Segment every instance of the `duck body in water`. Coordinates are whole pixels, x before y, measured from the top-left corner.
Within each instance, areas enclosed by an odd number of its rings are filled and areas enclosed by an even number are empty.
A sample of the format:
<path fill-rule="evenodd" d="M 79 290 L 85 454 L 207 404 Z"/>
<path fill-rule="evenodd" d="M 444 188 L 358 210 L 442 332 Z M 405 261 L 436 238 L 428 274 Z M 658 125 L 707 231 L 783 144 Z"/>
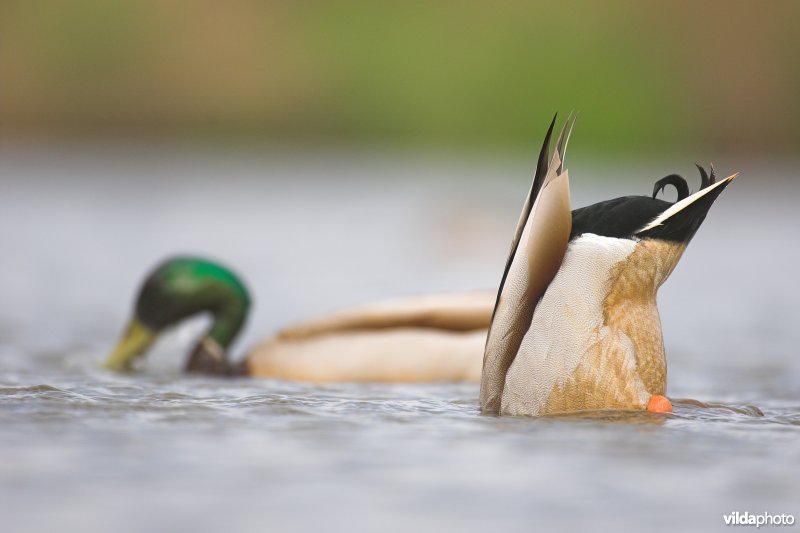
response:
<path fill-rule="evenodd" d="M 656 300 L 657 290 L 669 276 L 716 198 L 735 176 L 718 181 L 701 168 L 701 190 L 691 195 L 684 179 L 673 174 L 656 182 L 652 196 L 631 196 L 609 200 L 571 211 L 568 176 L 563 164 L 571 126 L 563 128 L 551 159 L 549 149 L 554 121 L 542 147 L 534 179 L 520 218 L 498 292 L 434 295 L 373 304 L 290 327 L 263 341 L 238 364 L 229 364 L 226 351 L 244 323 L 250 303 L 245 286 L 232 271 L 201 258 L 174 258 L 160 265 L 148 277 L 140 290 L 133 319 L 105 366 L 114 369 L 127 368 L 133 359 L 144 353 L 161 330 L 202 311 L 213 314 L 213 325 L 194 349 L 186 365 L 186 371 L 224 375 L 244 375 L 319 382 L 342 381 L 407 382 L 442 381 L 481 381 L 480 401 L 482 412 L 518 415 L 537 415 L 596 409 L 670 410 L 666 390 L 666 360 Z M 656 199 L 657 193 L 669 184 L 679 192 L 676 203 Z"/>

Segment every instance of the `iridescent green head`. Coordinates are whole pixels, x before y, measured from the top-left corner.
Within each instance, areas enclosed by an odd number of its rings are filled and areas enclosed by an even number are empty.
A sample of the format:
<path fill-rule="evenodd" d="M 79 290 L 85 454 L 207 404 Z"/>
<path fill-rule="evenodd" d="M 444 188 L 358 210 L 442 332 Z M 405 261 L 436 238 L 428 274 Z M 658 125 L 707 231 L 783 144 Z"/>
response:
<path fill-rule="evenodd" d="M 213 324 L 194 352 L 186 370 L 219 373 L 227 366 L 226 354 L 229 347 L 243 326 L 250 306 L 250 299 L 247 289 L 237 276 L 227 268 L 208 260 L 190 257 L 176 257 L 163 262 L 148 275 L 139 292 L 135 306 L 134 315 L 115 350 L 104 363 L 107 368 L 115 370 L 128 369 L 135 358 L 145 353 L 161 332 L 187 318 L 200 313 L 212 314 Z M 219 368 L 207 368 L 209 361 Z"/>

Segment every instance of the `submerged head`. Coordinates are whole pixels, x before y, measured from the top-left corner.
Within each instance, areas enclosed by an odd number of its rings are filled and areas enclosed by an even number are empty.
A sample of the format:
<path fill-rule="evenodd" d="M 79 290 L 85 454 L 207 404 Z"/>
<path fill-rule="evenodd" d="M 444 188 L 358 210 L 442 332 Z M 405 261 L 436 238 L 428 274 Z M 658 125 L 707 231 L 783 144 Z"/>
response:
<path fill-rule="evenodd" d="M 247 289 L 237 276 L 227 268 L 205 259 L 189 257 L 176 257 L 161 263 L 146 278 L 138 294 L 133 315 L 120 341 L 105 363 L 106 367 L 113 370 L 127 370 L 135 358 L 144 354 L 162 331 L 191 316 L 201 313 L 210 313 L 213 318 L 213 324 L 199 345 L 207 352 L 213 352 L 215 357 L 222 358 L 244 324 L 250 304 L 250 299 Z"/>

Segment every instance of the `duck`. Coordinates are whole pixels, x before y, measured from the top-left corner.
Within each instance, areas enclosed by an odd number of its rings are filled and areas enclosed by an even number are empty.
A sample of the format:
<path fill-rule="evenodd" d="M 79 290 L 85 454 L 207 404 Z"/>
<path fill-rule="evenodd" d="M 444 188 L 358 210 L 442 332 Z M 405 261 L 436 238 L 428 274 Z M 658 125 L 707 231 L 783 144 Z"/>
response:
<path fill-rule="evenodd" d="M 672 406 L 666 395 L 667 362 L 656 298 L 658 290 L 669 277 L 718 196 L 737 175 L 717 181 L 712 167 L 710 176 L 700 165 L 701 189 L 688 195 L 688 186 L 681 176 L 671 175 L 656 181 L 652 196 L 626 196 L 571 210 L 568 172 L 564 165 L 566 148 L 576 120 L 570 116 L 561 129 L 551 158 L 549 149 L 555 118 L 547 131 L 532 184 L 522 210 L 497 295 L 484 349 L 479 400 L 481 411 L 487 414 L 534 416 L 609 409 L 671 412 Z M 669 184 L 677 188 L 678 200 L 672 204 L 655 196 Z"/>
<path fill-rule="evenodd" d="M 512 239 L 499 287 L 496 291 L 424 295 L 372 303 L 292 325 L 267 337 L 238 362 L 231 362 L 227 351 L 244 326 L 251 302 L 247 286 L 233 270 L 211 259 L 188 256 L 171 257 L 153 268 L 139 288 L 132 315 L 104 367 L 117 371 L 129 370 L 165 330 L 200 312 L 212 315 L 212 324 L 193 347 L 184 367 L 187 373 L 268 378 L 313 382 L 479 382 L 479 405 L 483 414 L 536 416 L 587 410 L 610 409 L 670 411 L 672 406 L 666 395 L 666 355 L 656 301 L 657 289 L 666 281 L 714 202 L 736 175 L 717 181 L 712 165 L 710 175 L 700 165 L 701 189 L 690 195 L 687 181 L 675 173 L 657 181 L 650 196 L 625 196 L 571 210 L 568 173 L 564 165 L 566 149 L 576 121 L 571 115 L 563 125 L 551 157 L 550 146 L 556 118 L 550 123 L 539 156 L 534 176 Z M 678 192 L 674 203 L 656 197 L 670 185 Z"/>
<path fill-rule="evenodd" d="M 235 271 L 215 260 L 193 256 L 175 256 L 162 261 L 149 272 L 138 291 L 131 316 L 118 343 L 103 365 L 113 371 L 131 371 L 136 360 L 145 355 L 158 337 L 172 327 L 193 316 L 205 314 L 211 315 L 211 325 L 196 343 L 183 366 L 186 373 L 225 376 L 245 376 L 320 383 L 333 382 L 479 382 L 487 328 L 495 301 L 492 291 L 432 294 L 386 300 L 348 309 L 286 327 L 267 337 L 238 362 L 230 361 L 229 349 L 243 328 L 251 305 L 251 297 L 246 285 Z"/>

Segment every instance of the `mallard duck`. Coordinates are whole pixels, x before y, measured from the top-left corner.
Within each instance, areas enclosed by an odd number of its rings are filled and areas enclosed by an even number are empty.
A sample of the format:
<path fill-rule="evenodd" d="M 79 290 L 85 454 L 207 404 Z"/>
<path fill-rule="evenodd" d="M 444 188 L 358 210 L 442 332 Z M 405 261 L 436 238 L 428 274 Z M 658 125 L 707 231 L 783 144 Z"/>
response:
<path fill-rule="evenodd" d="M 717 197 L 737 175 L 716 182 L 713 169 L 710 176 L 701 167 L 701 189 L 690 196 L 684 179 L 674 174 L 656 182 L 652 197 L 636 196 L 621 197 L 571 211 L 568 172 L 563 166 L 567 144 L 574 122 L 567 121 L 558 138 L 552 158 L 548 159 L 554 118 L 542 148 L 533 182 L 521 215 L 498 292 L 485 348 L 479 401 L 483 412 L 516 415 L 540 415 L 584 410 L 619 409 L 670 411 L 672 406 L 666 396 L 666 359 L 656 299 L 657 290 L 668 278 Z M 673 204 L 654 198 L 667 184 L 677 187 L 679 199 Z"/>
<path fill-rule="evenodd" d="M 119 343 L 104 365 L 109 369 L 124 370 L 139 356 L 143 355 L 162 331 L 198 313 L 210 313 L 214 319 L 211 327 L 194 348 L 185 365 L 186 372 L 222 375 L 242 375 L 317 382 L 348 381 L 392 382 L 474 381 L 480 380 L 481 360 L 494 299 L 493 292 L 430 295 L 380 302 L 344 311 L 289 327 L 264 340 L 239 363 L 230 364 L 227 351 L 244 324 L 250 305 L 250 298 L 246 286 L 232 270 L 208 259 L 193 257 L 176 257 L 164 261 L 147 276 L 138 293 L 133 315 Z"/>
<path fill-rule="evenodd" d="M 319 382 L 342 381 L 411 382 L 436 381 L 480 381 L 480 403 L 483 413 L 537 415 L 591 409 L 628 409 L 671 410 L 670 401 L 665 397 L 666 363 L 655 292 L 669 276 L 716 198 L 736 175 L 720 181 L 700 167 L 701 189 L 690 196 L 687 181 L 675 174 L 656 181 L 652 196 L 626 196 L 570 211 L 568 175 L 563 163 L 574 120 L 562 128 L 551 160 L 548 154 L 555 118 L 545 137 L 530 191 L 523 207 L 498 292 L 433 295 L 383 302 L 345 311 L 284 329 L 259 344 L 238 364 L 229 363 L 227 350 L 244 323 L 251 302 L 245 284 L 229 269 L 203 258 L 180 257 L 167 260 L 152 271 L 138 293 L 134 314 L 122 338 L 104 365 L 115 370 L 127 369 L 135 358 L 145 353 L 160 332 L 190 316 L 204 312 L 213 315 L 213 325 L 194 348 L 185 366 L 187 372 L 265 377 Z M 655 198 L 668 184 L 676 188 L 679 198 L 674 204 Z"/>

